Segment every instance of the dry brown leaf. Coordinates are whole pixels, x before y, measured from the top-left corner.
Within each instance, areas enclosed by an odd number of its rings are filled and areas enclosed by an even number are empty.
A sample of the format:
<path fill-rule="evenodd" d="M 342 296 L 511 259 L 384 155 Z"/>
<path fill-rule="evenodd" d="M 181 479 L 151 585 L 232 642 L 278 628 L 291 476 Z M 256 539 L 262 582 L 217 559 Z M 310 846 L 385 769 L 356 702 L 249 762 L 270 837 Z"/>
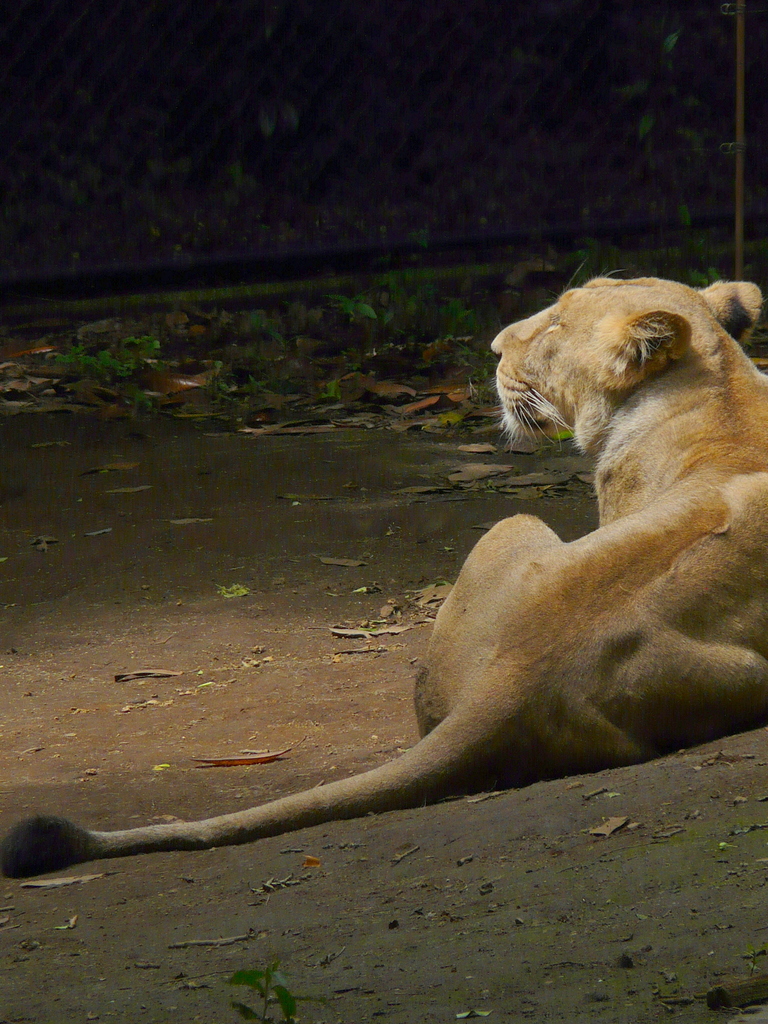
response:
<path fill-rule="evenodd" d="M 142 710 L 151 707 L 167 707 L 173 705 L 174 699 L 169 699 L 162 701 L 156 698 L 151 698 L 146 700 L 127 704 L 120 709 L 122 713 L 127 713 L 136 710 Z"/>
<path fill-rule="evenodd" d="M 252 435 L 273 434 L 304 435 L 308 435 L 331 432 L 337 429 L 333 423 L 325 423 L 321 424 L 312 424 L 292 426 L 283 426 L 278 424 L 261 427 L 241 427 L 238 432 Z"/>
<path fill-rule="evenodd" d="M 398 489 L 395 493 L 400 494 L 411 494 L 415 495 L 437 493 L 442 493 L 452 490 L 447 485 L 437 484 L 432 485 L 417 485 Z"/>
<path fill-rule="evenodd" d="M 338 627 L 329 627 L 332 635 L 341 637 L 362 638 L 373 637 L 383 635 L 396 635 L 400 633 L 411 629 L 414 626 L 406 625 L 392 625 L 374 629 Z"/>
<path fill-rule="evenodd" d="M 15 349 L 13 343 L 2 349 L 2 358 L 7 359 L 14 359 L 26 356 L 33 355 L 43 354 L 57 351 L 57 347 L 49 345 L 41 345 L 28 348 Z"/>
<path fill-rule="evenodd" d="M 454 483 L 472 482 L 478 480 L 494 476 L 502 475 L 512 471 L 514 467 L 510 465 L 498 464 L 468 463 L 448 475 L 448 480 Z"/>
<path fill-rule="evenodd" d="M 189 322 L 189 317 L 184 311 L 174 311 L 166 314 L 165 318 L 166 326 L 170 329 L 178 332 L 185 330 Z"/>
<path fill-rule="evenodd" d="M 470 454 L 494 454 L 497 450 L 496 446 L 490 443 L 477 443 L 473 444 L 458 445 L 458 450 Z"/>
<path fill-rule="evenodd" d="M 116 682 L 132 681 L 137 679 L 148 678 L 163 678 L 180 676 L 185 673 L 181 670 L 157 669 L 151 669 L 147 668 L 134 671 L 116 674 L 114 678 Z"/>
<path fill-rule="evenodd" d="M 317 867 L 321 866 L 321 860 L 316 857 L 311 855 L 307 855 L 304 859 L 302 866 L 305 867 Z"/>
<path fill-rule="evenodd" d="M 406 385 L 383 381 L 379 382 L 368 378 L 364 381 L 366 390 L 376 395 L 383 397 L 396 397 L 402 394 L 406 394 L 414 398 L 417 393 L 414 389 Z"/>
<path fill-rule="evenodd" d="M 211 381 L 214 372 L 210 370 L 198 374 L 191 375 L 153 369 L 147 375 L 146 380 L 149 390 L 159 395 L 173 395 L 184 391 L 203 387 Z"/>
<path fill-rule="evenodd" d="M 511 486 L 517 487 L 538 486 L 553 486 L 562 484 L 567 482 L 572 478 L 573 474 L 568 472 L 548 471 L 541 471 L 522 475 L 510 477 L 505 483 Z"/>
<path fill-rule="evenodd" d="M 629 816 L 615 816 L 607 819 L 600 825 L 592 828 L 588 830 L 588 834 L 600 837 L 609 837 L 624 827 L 630 820 Z"/>
<path fill-rule="evenodd" d="M 105 494 L 125 494 L 141 492 L 152 488 L 152 485 L 144 484 L 146 485 L 141 485 L 129 487 L 125 487 L 110 489 L 104 491 Z"/>
<path fill-rule="evenodd" d="M 63 887 L 80 883 L 84 883 L 105 877 L 105 873 L 101 873 L 42 880 L 34 880 L 23 882 L 19 885 L 24 888 L 38 888 L 42 889 Z"/>
<path fill-rule="evenodd" d="M 288 753 L 293 747 L 289 747 L 279 751 L 255 755 L 239 755 L 231 757 L 211 758 L 193 758 L 198 768 L 244 766 L 265 764 L 273 762 Z"/>
<path fill-rule="evenodd" d="M 321 556 L 318 556 L 321 563 L 328 565 L 347 567 L 359 567 L 367 564 L 363 561 L 354 559 L 340 558 L 333 558 Z"/>
<path fill-rule="evenodd" d="M 416 604 L 423 607 L 440 603 L 446 598 L 453 588 L 451 584 L 447 583 L 442 583 L 429 586 L 417 591 L 415 595 L 416 600 Z"/>
<path fill-rule="evenodd" d="M 58 538 L 51 536 L 40 535 L 30 542 L 37 550 L 45 552 L 48 550 L 49 545 L 58 543 Z"/>
<path fill-rule="evenodd" d="M 439 393 L 428 397 L 402 407 L 398 409 L 398 413 L 403 417 L 412 415 L 417 412 L 430 407 L 438 403 L 442 397 Z"/>
<path fill-rule="evenodd" d="M 128 470 L 138 467 L 141 464 L 138 462 L 116 461 L 99 466 L 90 468 L 82 472 L 80 475 L 88 475 L 100 473 Z"/>

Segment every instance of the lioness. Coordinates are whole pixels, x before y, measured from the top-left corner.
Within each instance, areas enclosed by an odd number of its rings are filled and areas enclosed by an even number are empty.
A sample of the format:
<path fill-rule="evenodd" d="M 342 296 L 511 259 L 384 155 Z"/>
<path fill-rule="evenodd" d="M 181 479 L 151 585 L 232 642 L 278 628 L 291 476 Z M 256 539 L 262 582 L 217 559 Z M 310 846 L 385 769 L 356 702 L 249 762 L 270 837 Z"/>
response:
<path fill-rule="evenodd" d="M 594 455 L 601 526 L 573 543 L 563 543 L 540 519 L 521 514 L 501 521 L 474 547 L 438 617 L 414 698 L 422 739 L 401 757 L 374 770 L 244 811 L 190 823 L 173 823 L 113 832 L 93 832 L 56 817 L 40 817 L 18 824 L 3 841 L 1 866 L 7 876 L 26 876 L 97 858 L 242 843 L 328 821 L 418 805 L 486 785 L 517 786 L 539 779 L 633 763 L 759 723 L 768 717 L 768 383 L 738 346 L 759 317 L 762 296 L 755 285 L 719 283 L 700 291 L 669 281 L 599 279 L 565 293 L 555 305 L 501 332 L 491 346 L 500 358 L 496 382 L 510 433 L 550 434 L 568 425 L 581 449 Z"/>

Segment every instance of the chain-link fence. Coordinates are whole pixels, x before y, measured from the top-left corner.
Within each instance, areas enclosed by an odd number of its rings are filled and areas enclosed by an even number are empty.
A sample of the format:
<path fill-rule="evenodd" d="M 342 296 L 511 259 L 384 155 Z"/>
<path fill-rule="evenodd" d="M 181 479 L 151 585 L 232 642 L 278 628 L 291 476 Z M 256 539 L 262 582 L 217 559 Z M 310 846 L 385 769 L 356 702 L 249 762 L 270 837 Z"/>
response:
<path fill-rule="evenodd" d="M 132 264 L 226 252 L 260 252 L 365 241 L 423 240 L 444 232 L 470 236 L 567 224 L 596 232 L 607 221 L 686 219 L 716 212 L 727 215 L 732 203 L 732 161 L 720 148 L 733 139 L 734 22 L 714 2 L 617 4 L 609 0 L 550 0 L 522 5 L 503 0 L 170 0 L 16 0 L 0 29 L 2 189 L 1 273 L 8 276 L 118 262 Z M 768 91 L 759 84 L 768 36 L 768 17 L 757 14 L 747 22 L 748 203 L 759 204 L 765 196 Z"/>

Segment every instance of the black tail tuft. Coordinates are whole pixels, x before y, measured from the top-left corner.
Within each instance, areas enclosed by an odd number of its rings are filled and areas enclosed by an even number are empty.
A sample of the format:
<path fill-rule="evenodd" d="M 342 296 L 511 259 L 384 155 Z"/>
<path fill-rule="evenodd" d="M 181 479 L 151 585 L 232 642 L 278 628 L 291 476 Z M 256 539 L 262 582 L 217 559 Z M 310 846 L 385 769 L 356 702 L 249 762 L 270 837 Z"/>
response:
<path fill-rule="evenodd" d="M 5 877 L 19 878 L 31 876 L 61 869 L 88 859 L 88 831 L 65 819 L 53 816 L 37 816 L 15 824 L 0 845 L 0 864 Z"/>

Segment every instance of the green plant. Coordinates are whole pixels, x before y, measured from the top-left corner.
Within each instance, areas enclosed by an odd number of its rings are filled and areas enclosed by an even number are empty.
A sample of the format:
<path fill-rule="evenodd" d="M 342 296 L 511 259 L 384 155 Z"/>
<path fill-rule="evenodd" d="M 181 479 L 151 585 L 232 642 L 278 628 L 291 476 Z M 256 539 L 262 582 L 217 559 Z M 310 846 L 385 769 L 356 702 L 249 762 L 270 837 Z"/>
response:
<path fill-rule="evenodd" d="M 131 377 L 149 361 L 156 360 L 160 351 L 160 342 L 152 336 L 126 337 L 109 347 L 92 351 L 83 343 L 75 344 L 67 353 L 59 354 L 56 358 L 56 363 L 67 371 L 86 377 L 91 377 L 103 383 L 109 383 Z"/>
<path fill-rule="evenodd" d="M 225 369 L 224 363 L 220 360 L 215 360 L 211 368 L 211 374 L 205 386 L 206 392 L 211 402 L 218 404 L 228 401 L 231 397 L 234 388 L 231 371 Z"/>
<path fill-rule="evenodd" d="M 461 299 L 451 298 L 438 310 L 441 319 L 442 333 L 448 336 L 471 335 L 476 334 L 479 328 L 477 313 L 472 309 L 467 307 Z"/>
<path fill-rule="evenodd" d="M 350 297 L 338 294 L 333 294 L 327 296 L 333 308 L 337 309 L 347 320 L 351 327 L 358 328 L 355 332 L 357 336 L 358 358 L 361 364 L 367 354 L 373 348 L 374 324 L 379 319 L 376 312 L 363 295 L 359 295 Z"/>
<path fill-rule="evenodd" d="M 272 340 L 284 348 L 285 346 L 285 339 L 280 326 L 275 320 L 262 310 L 258 309 L 250 312 L 249 317 L 250 326 L 254 333 L 264 334 Z"/>
<path fill-rule="evenodd" d="M 332 306 L 344 315 L 350 324 L 363 322 L 367 320 L 378 320 L 377 314 L 373 308 L 362 295 L 350 297 L 338 294 L 332 294 L 327 296 Z"/>
<path fill-rule="evenodd" d="M 325 384 L 319 396 L 320 400 L 340 401 L 342 396 L 339 380 L 335 379 L 332 379 Z"/>
<path fill-rule="evenodd" d="M 278 1004 L 282 1012 L 284 1021 L 288 1024 L 294 1024 L 294 1018 L 297 1002 L 312 1000 L 313 997 L 295 995 L 288 989 L 286 979 L 279 969 L 279 965 L 276 961 L 262 970 L 246 970 L 236 972 L 228 982 L 234 985 L 244 985 L 252 989 L 261 997 L 262 1003 L 260 1010 L 256 1010 L 243 1003 L 233 1000 L 230 1005 L 245 1019 L 265 1022 L 269 1020 L 268 1014 L 270 1006 Z"/>
<path fill-rule="evenodd" d="M 746 950 L 742 955 L 743 958 L 748 960 L 751 974 L 757 970 L 757 959 L 762 956 L 766 956 L 768 952 L 768 946 L 764 945 L 756 948 L 749 942 Z"/>

